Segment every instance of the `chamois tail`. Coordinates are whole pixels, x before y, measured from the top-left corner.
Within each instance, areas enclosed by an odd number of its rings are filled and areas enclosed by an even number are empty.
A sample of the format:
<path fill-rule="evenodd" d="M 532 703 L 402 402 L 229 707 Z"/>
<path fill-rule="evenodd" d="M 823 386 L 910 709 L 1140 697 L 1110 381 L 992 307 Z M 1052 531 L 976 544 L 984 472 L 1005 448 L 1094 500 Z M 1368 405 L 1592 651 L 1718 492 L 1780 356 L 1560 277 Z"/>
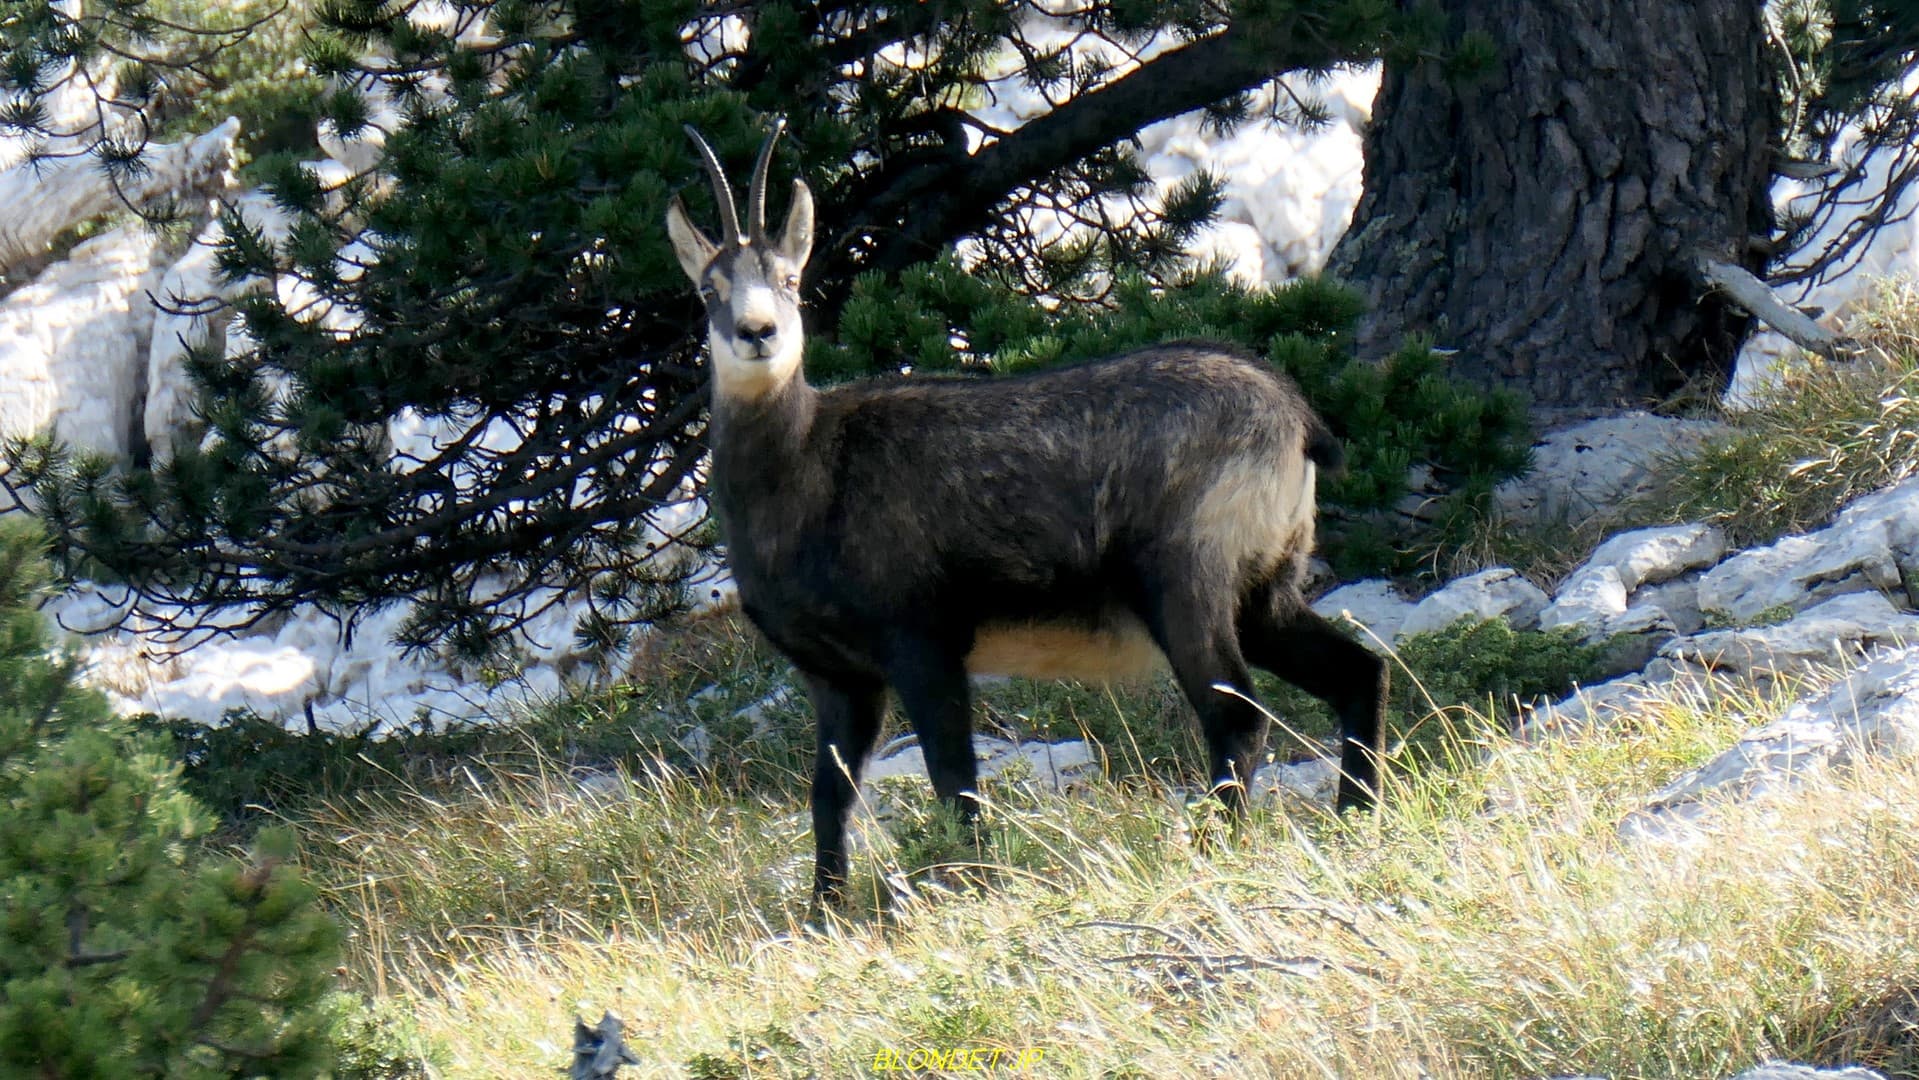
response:
<path fill-rule="evenodd" d="M 1305 454 L 1325 474 L 1336 474 L 1343 468 L 1345 461 L 1343 448 L 1338 438 L 1325 423 L 1315 416 L 1309 424 L 1305 440 Z"/>

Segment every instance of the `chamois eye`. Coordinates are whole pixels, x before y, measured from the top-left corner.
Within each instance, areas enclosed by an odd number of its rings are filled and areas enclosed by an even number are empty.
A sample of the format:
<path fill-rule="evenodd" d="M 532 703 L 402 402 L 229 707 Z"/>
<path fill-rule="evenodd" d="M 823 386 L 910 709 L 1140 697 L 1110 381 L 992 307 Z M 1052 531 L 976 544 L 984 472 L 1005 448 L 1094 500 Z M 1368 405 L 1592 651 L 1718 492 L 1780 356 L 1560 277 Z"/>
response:
<path fill-rule="evenodd" d="M 800 280 L 799 275 L 795 274 L 786 276 L 783 283 L 786 291 L 796 292 L 800 285 Z"/>
<path fill-rule="evenodd" d="M 699 294 L 703 301 L 710 304 L 716 302 L 718 298 L 718 294 L 717 289 L 709 285 L 700 288 Z"/>

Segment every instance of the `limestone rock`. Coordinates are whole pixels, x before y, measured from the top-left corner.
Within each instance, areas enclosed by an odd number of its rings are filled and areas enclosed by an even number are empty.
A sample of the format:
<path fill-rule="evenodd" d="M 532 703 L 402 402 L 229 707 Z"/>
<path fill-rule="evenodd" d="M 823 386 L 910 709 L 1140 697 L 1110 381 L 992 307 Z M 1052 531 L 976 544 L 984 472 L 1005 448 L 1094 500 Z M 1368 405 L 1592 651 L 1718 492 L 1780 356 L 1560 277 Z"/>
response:
<path fill-rule="evenodd" d="M 1861 1067 L 1823 1068 L 1793 1063 L 1774 1062 L 1760 1065 L 1736 1075 L 1730 1080 L 1886 1080 L 1885 1076 L 1873 1070 Z"/>
<path fill-rule="evenodd" d="M 85 222 L 134 206 L 141 207 L 171 200 L 188 206 L 228 189 L 233 184 L 239 121 L 231 119 L 196 139 L 148 146 L 142 156 L 145 169 L 117 181 L 100 168 L 97 158 L 89 154 L 50 160 L 33 167 L 23 165 L 0 171 L 0 207 L 8 208 L 0 228 L 0 271 L 42 258 L 57 238 Z"/>
<path fill-rule="evenodd" d="M 1640 411 L 1600 418 L 1547 434 L 1533 446 L 1533 468 L 1528 474 L 1501 485 L 1494 493 L 1496 507 L 1506 516 L 1550 523 L 1583 516 L 1646 490 L 1651 484 L 1653 467 L 1662 456 L 1680 453 L 1699 444 L 1717 425 L 1703 421 L 1658 417 Z"/>
<path fill-rule="evenodd" d="M 1300 762 L 1267 764 L 1256 771 L 1249 790 L 1254 798 L 1261 798 L 1283 791 L 1316 804 L 1331 805 L 1335 800 L 1339 776 L 1338 762 L 1329 757 L 1317 757 Z"/>
<path fill-rule="evenodd" d="M 1876 652 L 1871 661 L 1847 678 L 1812 697 L 1793 704 L 1778 720 L 1753 730 L 1720 755 L 1665 787 L 1620 825 L 1622 834 L 1636 838 L 1668 838 L 1685 833 L 1676 827 L 1700 821 L 1709 811 L 1712 799 L 1748 799 L 1790 789 L 1829 769 L 1850 766 L 1859 756 L 1908 756 L 1919 752 L 1919 647 Z"/>
<path fill-rule="evenodd" d="M 1840 533 L 1862 528 L 1883 527 L 1886 541 L 1899 570 L 1907 599 L 1914 606 L 1919 606 L 1919 595 L 1914 595 L 1915 588 L 1919 588 L 1919 477 L 1914 477 L 1888 488 L 1859 498 L 1840 511 L 1829 531 Z"/>
<path fill-rule="evenodd" d="M 1660 586 L 1718 562 L 1725 554 L 1724 532 L 1704 523 L 1633 530 L 1605 541 L 1562 585 L 1553 604 L 1541 615 L 1541 628 L 1583 627 L 1588 641 L 1600 641 L 1620 634 L 1667 635 L 1696 631 L 1703 621 L 1698 613 L 1697 586 L 1689 582 L 1659 591 Z M 1642 586 L 1649 595 L 1634 602 Z"/>
<path fill-rule="evenodd" d="M 48 429 L 76 447 L 118 456 L 129 453 L 142 426 L 142 386 L 154 314 L 144 295 L 158 285 L 167 259 L 159 236 L 141 224 L 111 230 L 76 247 L 68 258 L 49 267 L 28 284 L 0 299 L 0 436 L 29 436 Z"/>
<path fill-rule="evenodd" d="M 1390 582 L 1380 579 L 1370 579 L 1337 588 L 1325 594 L 1311 605 L 1315 612 L 1328 619 L 1365 628 L 1357 634 L 1359 640 L 1370 648 L 1381 650 L 1399 638 L 1403 624 L 1417 605 L 1402 596 Z"/>
<path fill-rule="evenodd" d="M 1747 622 L 1775 609 L 1803 610 L 1828 598 L 1851 593 L 1902 589 L 1901 576 L 1885 521 L 1868 521 L 1844 528 L 1835 526 L 1812 534 L 1784 538 L 1767 547 L 1748 550 L 1727 560 L 1701 578 L 1698 593 L 1701 609 Z"/>
<path fill-rule="evenodd" d="M 1701 577 L 1698 600 L 1705 611 L 1719 611 L 1738 619 L 1750 619 L 1772 608 L 1800 610 L 1834 595 L 1875 590 L 1891 593 L 1907 606 L 1915 605 L 1914 587 L 1919 580 L 1919 476 L 1856 500 L 1840 511 L 1829 527 L 1737 554 Z"/>
<path fill-rule="evenodd" d="M 246 290 L 248 283 L 225 281 L 217 265 L 218 247 L 224 238 L 224 227 L 218 218 L 204 228 L 188 251 L 166 271 L 153 295 L 161 306 L 155 313 L 151 343 L 146 360 L 146 395 L 143 424 L 146 442 L 162 457 L 174 448 L 181 438 L 194 438 L 192 408 L 193 390 L 183 364 L 189 349 L 210 344 L 223 350 L 233 310 L 224 302 Z M 270 241 L 277 242 L 285 236 L 288 218 L 265 194 L 250 192 L 233 201 L 232 208 L 249 224 L 260 229 Z"/>
<path fill-rule="evenodd" d="M 1644 585 L 1666 582 L 1689 571 L 1716 565 L 1726 554 L 1726 540 L 1722 529 L 1702 523 L 1638 529 L 1616 535 L 1599 545 L 1581 568 L 1611 568 L 1617 573 L 1626 592 L 1630 594 Z"/>
<path fill-rule="evenodd" d="M 1018 742 L 976 735 L 973 739 L 973 750 L 979 762 L 979 776 L 983 779 L 995 777 L 1010 770 L 1020 771 L 1035 782 L 1056 790 L 1064 789 L 1080 776 L 1098 773 L 1100 759 L 1090 745 L 1080 740 L 1051 743 L 1042 741 Z M 873 754 L 862 774 L 865 802 L 876 802 L 873 784 L 899 777 L 914 777 L 923 780 L 926 776 L 924 756 L 916 735 L 907 735 L 890 741 Z"/>
<path fill-rule="evenodd" d="M 1588 565 L 1575 572 L 1560 589 L 1552 604 L 1542 612 L 1539 622 L 1540 629 L 1549 630 L 1565 627 L 1579 627 L 1596 632 L 1628 614 L 1628 589 L 1617 568 L 1610 565 Z"/>
<path fill-rule="evenodd" d="M 1520 724 L 1518 734 L 1522 739 L 1531 740 L 1603 727 L 1622 716 L 1633 714 L 1658 698 L 1661 690 L 1642 675 L 1630 674 L 1593 686 L 1580 688 L 1563 700 L 1534 709 Z"/>
<path fill-rule="evenodd" d="M 1420 601 L 1404 621 L 1400 631 L 1401 638 L 1444 629 L 1464 618 L 1485 619 L 1504 617 L 1517 629 L 1532 629 L 1539 626 L 1541 614 L 1549 604 L 1546 594 L 1512 569 L 1500 567 L 1487 570 L 1455 580 Z"/>
<path fill-rule="evenodd" d="M 1518 734 L 1526 740 L 1568 734 L 1604 727 L 1626 717 L 1638 716 L 1671 703 L 1697 708 L 1724 707 L 1726 694 L 1737 684 L 1730 676 L 1692 666 L 1657 661 L 1644 670 L 1578 689 L 1565 699 L 1536 709 L 1520 724 Z"/>
<path fill-rule="evenodd" d="M 1661 656 L 1677 662 L 1694 664 L 1716 671 L 1767 678 L 1800 673 L 1822 666 L 1852 663 L 1873 646 L 1919 641 L 1919 617 L 1901 612 L 1879 593 L 1849 593 L 1810 607 L 1785 624 L 1706 632 L 1674 641 L 1661 651 Z"/>
<path fill-rule="evenodd" d="M 1644 607 L 1655 608 L 1670 621 L 1676 634 L 1684 635 L 1696 633 L 1704 627 L 1706 621 L 1698 599 L 1700 573 L 1695 572 L 1655 585 L 1643 585 L 1633 594 L 1628 613 L 1630 619 L 1634 610 Z"/>

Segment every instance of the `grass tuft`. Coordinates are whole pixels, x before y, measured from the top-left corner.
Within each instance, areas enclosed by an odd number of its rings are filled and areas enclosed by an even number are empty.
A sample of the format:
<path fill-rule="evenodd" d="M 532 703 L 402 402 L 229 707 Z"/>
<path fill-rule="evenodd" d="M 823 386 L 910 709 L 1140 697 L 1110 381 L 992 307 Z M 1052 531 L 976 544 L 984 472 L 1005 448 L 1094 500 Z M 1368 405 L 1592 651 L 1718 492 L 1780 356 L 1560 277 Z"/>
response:
<path fill-rule="evenodd" d="M 797 790 L 747 798 L 710 778 L 662 771 L 587 793 L 564 768 L 473 769 L 468 790 L 450 796 L 359 796 L 303 823 L 311 866 L 355 924 L 353 971 L 376 997 L 402 1002 L 448 1076 L 532 1075 L 563 1064 L 573 1017 L 609 1008 L 626 1018 L 643 1074 L 690 1076 L 866 1075 L 913 1052 L 997 1051 L 1038 1075 L 1380 1076 L 1721 1075 L 1769 1057 L 1910 1067 L 1910 988 L 1919 984 L 1919 910 L 1906 901 L 1919 883 L 1919 769 L 1871 764 L 1826 789 L 1718 811 L 1709 840 L 1692 846 L 1624 842 L 1614 830 L 1641 798 L 1784 706 L 1784 698 L 1754 694 L 1662 703 L 1610 731 L 1527 746 L 1493 734 L 1490 719 L 1465 711 L 1434 754 L 1461 767 L 1392 772 L 1386 806 L 1376 818 L 1340 818 L 1295 805 L 1264 808 L 1228 841 L 1198 844 L 1191 812 L 1166 784 L 1142 777 L 1059 795 L 1013 777 L 988 789 L 988 826 L 979 841 L 945 834 L 934 810 L 862 824 L 863 900 L 821 934 L 800 927 L 810 846 Z M 926 862 L 972 864 L 977 875 L 932 874 Z"/>
<path fill-rule="evenodd" d="M 1885 284 L 1877 301 L 1860 315 L 1852 327 L 1864 350 L 1857 360 L 1837 364 L 1811 357 L 1746 410 L 1728 414 L 1729 433 L 1709 441 L 1697 456 L 1667 465 L 1665 487 L 1649 508 L 1668 520 L 1709 520 L 1724 527 L 1733 546 L 1749 546 L 1822 525 L 1849 500 L 1911 477 L 1919 468 L 1919 285 Z"/>

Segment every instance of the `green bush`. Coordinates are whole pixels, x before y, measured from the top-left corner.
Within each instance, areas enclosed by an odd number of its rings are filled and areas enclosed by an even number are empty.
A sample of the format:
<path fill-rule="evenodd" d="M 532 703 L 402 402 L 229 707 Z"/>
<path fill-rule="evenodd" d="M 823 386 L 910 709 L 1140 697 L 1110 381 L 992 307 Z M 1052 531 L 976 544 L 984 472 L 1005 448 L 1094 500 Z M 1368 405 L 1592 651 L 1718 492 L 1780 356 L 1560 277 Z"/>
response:
<path fill-rule="evenodd" d="M 1417 747 L 1430 748 L 1460 734 L 1461 718 L 1469 728 L 1487 724 L 1502 731 L 1516 719 L 1520 707 L 1568 695 L 1576 686 L 1589 684 L 1609 675 L 1609 643 L 1585 644 L 1576 629 L 1515 630 L 1505 619 L 1462 620 L 1442 630 L 1414 635 L 1396 645 L 1397 661 L 1391 665 L 1392 690 L 1388 726 Z M 1326 738 L 1337 732 L 1337 722 L 1324 704 L 1284 683 L 1262 677 L 1261 693 L 1277 717 L 1308 738 Z"/>
<path fill-rule="evenodd" d="M 263 830 L 243 857 L 213 852 L 202 843 L 209 817 L 185 792 L 159 745 L 114 718 L 101 694 L 75 686 L 76 661 L 50 651 L 45 621 L 34 605 L 45 580 L 39 536 L 11 521 L 0 525 L 0 1074 L 60 1077 L 320 1076 L 331 1058 L 330 1025 L 322 1007 L 338 932 L 291 860 L 292 837 L 280 830 Z"/>
<path fill-rule="evenodd" d="M 416 1022 L 389 999 L 364 1002 L 348 993 L 334 993 L 327 998 L 326 1007 L 333 1019 L 332 1036 L 335 1054 L 331 1080 L 426 1080 L 435 1075 L 431 1057 L 422 1048 L 425 1041 Z"/>

